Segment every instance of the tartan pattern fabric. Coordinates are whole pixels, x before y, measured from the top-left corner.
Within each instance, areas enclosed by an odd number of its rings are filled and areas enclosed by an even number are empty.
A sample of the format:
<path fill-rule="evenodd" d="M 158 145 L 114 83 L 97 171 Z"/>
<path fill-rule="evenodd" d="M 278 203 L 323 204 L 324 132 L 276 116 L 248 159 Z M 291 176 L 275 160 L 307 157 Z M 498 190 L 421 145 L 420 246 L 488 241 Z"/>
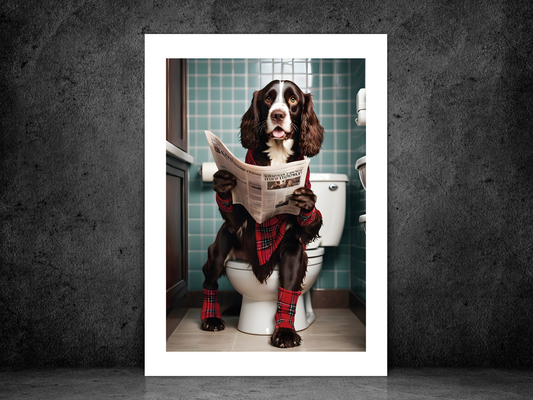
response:
<path fill-rule="evenodd" d="M 223 199 L 218 195 L 220 194 L 216 193 L 216 201 L 218 206 L 222 211 L 227 212 L 232 212 L 234 207 L 232 201 L 232 196 L 228 199 Z"/>
<path fill-rule="evenodd" d="M 253 157 L 252 150 L 248 150 L 246 155 L 245 158 L 245 163 L 252 165 L 257 165 Z"/>
<path fill-rule="evenodd" d="M 277 312 L 275 313 L 276 324 L 275 328 L 288 328 L 295 329 L 294 325 L 294 321 L 296 309 L 296 305 L 299 297 L 301 295 L 301 291 L 290 291 L 279 287 L 278 294 Z"/>
<path fill-rule="evenodd" d="M 286 219 L 285 215 L 281 214 L 270 219 L 260 224 L 256 222 L 255 229 L 257 252 L 260 266 L 261 265 L 265 264 L 270 258 L 272 254 L 276 249 L 284 236 L 286 228 Z"/>
<path fill-rule="evenodd" d="M 320 211 L 315 208 L 317 207 L 315 207 L 308 213 L 306 213 L 302 210 L 298 216 L 297 221 L 299 225 L 304 227 L 307 226 L 313 222 L 316 218 L 317 212 L 320 218 L 322 217 Z"/>
<path fill-rule="evenodd" d="M 286 219 L 285 215 L 277 215 L 260 224 L 256 222 L 255 233 L 256 231 L 256 246 L 260 265 L 266 264 L 273 253 L 276 249 L 283 238 L 286 228 Z M 245 159 L 246 164 L 257 165 L 253 157 L 253 150 L 248 150 Z M 311 189 L 310 176 L 310 172 L 308 168 L 305 184 L 305 188 Z M 301 153 L 295 161 L 299 161 L 304 159 L 304 157 Z M 312 223 L 311 219 L 308 224 Z"/>
<path fill-rule="evenodd" d="M 202 321 L 207 318 L 213 318 L 213 317 L 221 319 L 220 306 L 217 299 L 218 293 L 218 289 L 210 290 L 203 288 L 203 302 L 201 316 Z"/>
<path fill-rule="evenodd" d="M 286 230 L 286 219 L 285 215 L 277 215 L 260 224 L 256 222 L 255 228 L 256 238 L 256 247 L 260 266 L 267 263 L 283 238 Z M 307 226 L 315 220 L 317 213 L 321 216 L 319 211 L 314 208 L 309 213 L 301 212 L 297 218 L 297 222 L 302 226 Z M 228 199 L 223 199 L 216 193 L 216 202 L 221 210 L 227 212 L 232 212 L 234 208 L 231 197 Z M 253 150 L 248 150 L 245 159 L 246 164 L 257 165 L 253 157 Z M 305 182 L 305 188 L 311 189 L 310 176 L 310 170 L 308 169 Z M 301 153 L 295 161 L 303 160 L 305 158 Z"/>

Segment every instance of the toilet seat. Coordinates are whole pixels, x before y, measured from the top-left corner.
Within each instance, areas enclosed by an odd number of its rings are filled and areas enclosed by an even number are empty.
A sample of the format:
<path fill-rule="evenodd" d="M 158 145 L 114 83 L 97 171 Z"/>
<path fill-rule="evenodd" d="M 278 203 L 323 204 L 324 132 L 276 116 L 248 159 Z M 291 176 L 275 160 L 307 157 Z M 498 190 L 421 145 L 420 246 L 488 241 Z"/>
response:
<path fill-rule="evenodd" d="M 318 247 L 320 248 L 305 250 L 308 258 L 308 266 L 322 263 L 323 259 L 323 256 L 325 252 L 324 248 Z M 240 260 L 228 260 L 226 263 L 226 268 L 234 269 L 239 270 L 251 270 L 251 266 L 247 262 Z M 275 271 L 279 271 L 279 265 L 277 262 L 274 268 Z"/>
<path fill-rule="evenodd" d="M 320 256 L 323 256 L 325 252 L 325 249 L 322 247 L 317 247 L 319 248 L 311 249 L 306 249 L 305 252 L 309 258 L 307 259 L 312 258 Z"/>

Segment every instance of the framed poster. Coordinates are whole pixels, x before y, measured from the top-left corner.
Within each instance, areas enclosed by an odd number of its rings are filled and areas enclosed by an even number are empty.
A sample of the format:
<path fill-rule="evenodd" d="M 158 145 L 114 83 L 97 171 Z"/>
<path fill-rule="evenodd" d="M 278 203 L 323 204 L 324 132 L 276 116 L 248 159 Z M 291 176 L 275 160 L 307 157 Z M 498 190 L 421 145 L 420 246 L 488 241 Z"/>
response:
<path fill-rule="evenodd" d="M 282 376 L 383 376 L 387 373 L 387 35 L 145 35 L 145 307 L 145 375 L 150 376 Z M 348 196 L 352 195 L 346 206 L 362 210 L 369 222 L 362 234 L 344 235 L 343 247 L 349 251 L 364 253 L 358 258 L 343 254 L 333 268 L 317 278 L 317 284 L 327 288 L 346 287 L 357 293 L 366 305 L 366 325 L 363 351 L 292 351 L 275 348 L 271 351 L 234 351 L 230 349 L 197 349 L 177 346 L 175 351 L 167 351 L 165 313 L 166 218 L 164 170 L 169 147 L 165 140 L 166 122 L 166 67 L 169 59 L 183 59 L 188 67 L 189 153 L 182 156 L 190 161 L 189 180 L 191 185 L 198 184 L 198 166 L 210 159 L 202 129 L 208 129 L 219 136 L 237 157 L 242 156 L 238 138 L 238 121 L 249 105 L 253 92 L 262 88 L 268 81 L 278 79 L 293 81 L 306 92 L 313 93 L 315 107 L 325 129 L 325 138 L 320 155 L 311 161 L 311 170 L 320 173 L 349 173 Z M 216 207 L 202 188 L 196 195 L 192 185 L 188 195 L 194 210 L 189 215 L 189 260 L 188 291 L 201 289 L 202 274 L 201 269 L 206 246 L 211 243 L 220 224 L 212 213 Z M 355 163 L 363 154 L 369 160 L 366 178 L 368 190 L 361 189 Z M 366 90 L 366 129 L 357 128 L 363 119 L 355 106 L 360 87 Z M 296 51 L 293 46 L 258 46 L 257 43 L 284 43 L 300 43 Z M 353 272 L 354 263 L 362 262 L 363 275 Z M 353 195 L 353 186 L 357 185 L 360 195 Z M 363 241 L 363 245 L 351 243 L 351 239 Z M 353 224 L 354 218 L 347 218 L 347 225 Z"/>

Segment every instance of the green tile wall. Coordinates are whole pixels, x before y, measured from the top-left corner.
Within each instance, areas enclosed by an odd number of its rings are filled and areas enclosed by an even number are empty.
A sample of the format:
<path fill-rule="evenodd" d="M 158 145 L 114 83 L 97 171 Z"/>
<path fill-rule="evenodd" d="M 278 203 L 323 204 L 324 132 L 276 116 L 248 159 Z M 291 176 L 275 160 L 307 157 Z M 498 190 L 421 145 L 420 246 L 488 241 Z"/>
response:
<path fill-rule="evenodd" d="M 205 137 L 204 130 L 210 130 L 222 139 L 235 156 L 243 160 L 246 153 L 239 142 L 239 129 L 241 117 L 249 107 L 253 93 L 275 79 L 291 80 L 314 96 L 315 110 L 326 131 L 322 152 L 311 160 L 311 172 L 325 172 L 347 174 L 349 179 L 347 204 L 353 205 L 350 195 L 357 192 L 358 175 L 354 168 L 355 162 L 354 156 L 364 149 L 363 129 L 359 128 L 356 142 L 357 148 L 353 148 L 355 117 L 355 80 L 364 82 L 364 60 L 272 59 L 190 59 L 188 63 L 188 112 L 190 153 L 196 161 L 190 167 L 189 228 L 189 290 L 202 290 L 203 275 L 201 269 L 207 258 L 207 248 L 214 240 L 222 221 L 215 202 L 215 197 L 210 183 L 203 183 L 198 173 L 202 162 L 213 161 Z M 343 236 L 339 248 L 326 248 L 323 269 L 314 287 L 326 289 L 348 289 L 354 286 L 354 249 L 364 250 L 360 243 L 355 248 L 350 237 L 357 231 L 351 227 L 351 215 L 354 211 L 348 207 Z M 219 279 L 219 289 L 224 290 L 233 289 L 226 277 Z"/>
<path fill-rule="evenodd" d="M 351 290 L 355 292 L 362 300 L 366 302 L 366 237 L 363 225 L 359 223 L 359 216 L 366 213 L 366 193 L 360 181 L 357 170 L 354 169 L 354 174 L 351 176 L 348 188 L 348 197 L 350 205 L 350 236 L 351 240 L 350 253 L 351 269 L 350 274 Z M 354 167 L 357 160 L 366 155 L 366 127 L 359 127 L 352 118 L 350 129 L 350 140 L 351 144 L 350 149 L 351 157 Z M 365 87 L 364 60 L 353 60 L 352 64 L 349 87 L 350 95 L 354 100 L 350 105 L 351 107 L 350 111 L 353 115 L 357 115 L 355 98 L 359 90 Z"/>

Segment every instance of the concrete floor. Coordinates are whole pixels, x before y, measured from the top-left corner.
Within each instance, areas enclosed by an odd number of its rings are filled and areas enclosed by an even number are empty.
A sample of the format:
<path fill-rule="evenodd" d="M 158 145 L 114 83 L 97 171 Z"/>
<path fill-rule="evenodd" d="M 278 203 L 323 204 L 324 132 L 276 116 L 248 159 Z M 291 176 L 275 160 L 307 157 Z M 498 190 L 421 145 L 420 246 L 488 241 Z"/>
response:
<path fill-rule="evenodd" d="M 421 369 L 390 369 L 388 377 L 235 377 L 144 377 L 143 369 L 77 369 L 37 370 L 12 370 L 4 369 L 0 371 L 0 399 L 105 399 L 112 398 L 141 399 L 268 399 L 277 398 L 308 399 L 489 399 L 531 399 L 533 391 L 533 370 L 431 368 Z"/>

